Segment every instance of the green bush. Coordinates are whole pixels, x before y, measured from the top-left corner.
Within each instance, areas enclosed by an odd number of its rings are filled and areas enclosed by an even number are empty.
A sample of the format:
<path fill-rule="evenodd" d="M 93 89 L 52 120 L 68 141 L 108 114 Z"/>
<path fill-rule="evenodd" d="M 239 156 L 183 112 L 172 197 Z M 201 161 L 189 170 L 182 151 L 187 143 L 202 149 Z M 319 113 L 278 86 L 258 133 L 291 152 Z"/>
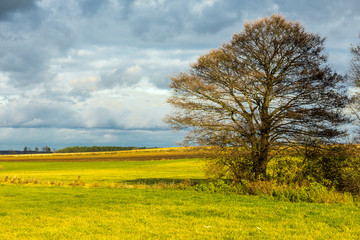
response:
<path fill-rule="evenodd" d="M 339 145 L 326 147 L 320 150 L 314 150 L 310 150 L 310 154 L 307 156 L 304 167 L 304 174 L 308 179 L 322 184 L 328 187 L 336 188 L 339 191 L 350 192 L 356 195 L 360 194 L 360 159 L 359 148 L 355 145 L 347 144 L 345 145 Z"/>
<path fill-rule="evenodd" d="M 237 183 L 221 180 L 216 181 L 211 181 L 194 186 L 194 190 L 200 191 L 222 193 L 230 194 L 233 193 L 246 195 L 267 196 L 271 196 L 281 200 L 284 200 L 292 202 L 301 202 L 324 203 L 353 203 L 355 198 L 349 193 L 343 193 L 339 192 L 334 189 L 329 189 L 323 185 L 315 182 L 302 186 L 294 184 L 281 184 L 271 181 L 251 181 L 243 180 Z"/>
<path fill-rule="evenodd" d="M 267 166 L 267 181 L 254 181 L 252 169 L 247 152 L 229 148 L 222 148 L 211 158 L 207 159 L 206 170 L 206 174 L 207 178 L 213 181 L 207 185 L 198 187 L 214 192 L 219 191 L 216 180 L 227 179 L 237 186 L 225 191 L 257 195 L 273 195 L 279 197 L 283 197 L 292 201 L 323 202 L 346 202 L 347 195 L 342 195 L 338 192 L 346 193 L 350 193 L 355 196 L 360 196 L 360 148 L 356 145 L 349 144 L 339 145 L 327 145 L 315 144 L 301 148 L 304 152 L 286 151 L 280 152 L 282 156 L 271 159 Z M 223 185 L 222 189 L 227 189 Z"/>
<path fill-rule="evenodd" d="M 252 179 L 254 174 L 253 172 L 251 160 L 249 155 L 249 151 L 244 149 L 234 148 L 220 147 L 218 148 L 213 148 L 213 153 L 208 156 L 206 160 L 206 167 L 205 169 L 206 177 L 210 179 L 219 179 L 221 178 L 230 179 L 233 181 L 237 182 L 243 179 Z"/>
<path fill-rule="evenodd" d="M 356 195 L 360 195 L 360 157 L 353 157 L 349 159 L 348 159 L 344 165 L 341 170 L 341 181 L 339 185 L 339 188 L 344 191 L 350 192 Z"/>
<path fill-rule="evenodd" d="M 275 181 L 281 184 L 284 184 L 299 183 L 303 181 L 303 160 L 301 157 L 297 156 L 298 157 L 282 157 L 274 158 L 269 162 L 267 170 L 267 173 L 271 180 Z"/>

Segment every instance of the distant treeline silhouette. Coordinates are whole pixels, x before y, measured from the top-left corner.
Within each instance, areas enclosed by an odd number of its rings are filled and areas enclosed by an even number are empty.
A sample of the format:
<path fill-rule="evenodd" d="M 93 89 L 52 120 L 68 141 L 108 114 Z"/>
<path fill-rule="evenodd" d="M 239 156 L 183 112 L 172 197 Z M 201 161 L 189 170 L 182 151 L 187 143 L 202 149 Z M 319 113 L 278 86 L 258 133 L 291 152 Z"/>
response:
<path fill-rule="evenodd" d="M 62 149 L 56 150 L 56 153 L 66 153 L 85 152 L 98 152 L 117 151 L 123 151 L 137 149 L 144 149 L 147 147 L 134 147 L 128 146 L 130 147 L 112 146 L 90 146 L 92 147 L 84 146 L 75 146 L 71 147 L 67 147 Z"/>
<path fill-rule="evenodd" d="M 31 150 L 27 151 L 13 150 L 0 150 L 0 155 L 7 155 L 24 154 L 40 154 L 53 153 L 50 151 L 51 152 L 47 151 L 35 151 Z"/>

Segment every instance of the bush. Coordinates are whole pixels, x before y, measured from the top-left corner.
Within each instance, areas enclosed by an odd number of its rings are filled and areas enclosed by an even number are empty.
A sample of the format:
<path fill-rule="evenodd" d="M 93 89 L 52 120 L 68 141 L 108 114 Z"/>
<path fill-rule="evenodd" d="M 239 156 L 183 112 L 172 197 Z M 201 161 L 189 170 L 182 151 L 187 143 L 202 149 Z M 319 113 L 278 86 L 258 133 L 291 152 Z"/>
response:
<path fill-rule="evenodd" d="M 285 150 L 280 153 L 284 156 L 271 159 L 267 166 L 267 181 L 254 181 L 251 162 L 247 151 L 233 148 L 220 148 L 206 161 L 206 177 L 215 181 L 221 179 L 227 179 L 237 184 L 237 189 L 232 191 L 248 194 L 265 194 L 286 195 L 285 198 L 294 200 L 299 199 L 309 201 L 322 201 L 326 202 L 328 200 L 320 200 L 322 193 L 324 197 L 333 198 L 337 198 L 336 192 L 348 192 L 354 195 L 360 196 L 360 148 L 356 145 L 349 144 L 339 145 L 328 145 L 315 144 L 298 149 L 304 149 L 303 153 L 294 151 L 290 152 Z M 209 185 L 205 187 L 213 191 L 218 191 L 214 187 Z"/>
<path fill-rule="evenodd" d="M 323 184 L 328 187 L 332 187 L 344 192 L 346 191 L 355 194 L 360 194 L 360 161 L 359 148 L 355 145 L 348 144 L 344 145 L 329 146 L 321 149 L 311 149 L 306 159 L 304 169 L 304 175 L 310 180 Z"/>
<path fill-rule="evenodd" d="M 274 158 L 269 162 L 267 170 L 268 176 L 269 176 L 271 180 L 275 181 L 278 183 L 282 184 L 301 183 L 303 180 L 303 161 L 300 156 L 294 157 L 289 157 L 291 156 L 287 157 L 282 157 Z"/>
<path fill-rule="evenodd" d="M 341 171 L 341 181 L 339 185 L 339 188 L 343 191 L 351 192 L 352 193 L 358 195 L 360 195 L 360 157 L 354 157 L 349 159 L 348 159 L 344 165 Z"/>
<path fill-rule="evenodd" d="M 244 149 L 223 147 L 215 148 L 214 146 L 212 154 L 208 155 L 205 169 L 206 177 L 212 179 L 219 179 L 221 178 L 230 179 L 233 181 L 237 182 L 243 179 L 252 179 L 254 175 L 250 158 L 248 151 Z"/>
<path fill-rule="evenodd" d="M 205 191 L 207 192 L 231 194 L 233 193 L 246 195 L 267 196 L 271 196 L 280 200 L 284 200 L 292 202 L 300 202 L 325 203 L 350 203 L 354 202 L 354 199 L 350 193 L 343 193 L 339 192 L 334 189 L 329 189 L 323 185 L 316 182 L 302 186 L 294 184 L 281 184 L 271 181 L 249 181 L 243 180 L 237 183 L 221 180 L 216 181 L 211 181 L 194 186 L 194 189 L 198 191 Z"/>

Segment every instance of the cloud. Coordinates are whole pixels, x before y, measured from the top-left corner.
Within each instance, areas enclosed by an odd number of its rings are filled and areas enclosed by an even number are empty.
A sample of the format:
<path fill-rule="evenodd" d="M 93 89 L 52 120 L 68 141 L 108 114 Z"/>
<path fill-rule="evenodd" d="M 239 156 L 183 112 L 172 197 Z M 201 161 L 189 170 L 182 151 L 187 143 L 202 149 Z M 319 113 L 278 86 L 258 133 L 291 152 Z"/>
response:
<path fill-rule="evenodd" d="M 110 72 L 104 74 L 101 78 L 101 82 L 99 82 L 100 87 L 107 88 L 111 88 L 117 85 L 122 86 L 131 86 L 136 84 L 141 81 L 143 75 L 141 67 L 138 65 L 131 65 L 129 66 L 123 65 L 118 68 Z"/>
<path fill-rule="evenodd" d="M 97 92 L 92 98 L 82 103 L 81 117 L 83 120 L 85 126 L 89 128 L 103 128 L 126 129 L 166 129 L 162 121 L 169 109 L 169 105 L 166 104 L 166 100 L 169 95 L 168 91 L 163 89 L 159 89 L 145 79 L 136 84 L 131 86 L 119 86 L 111 90 L 105 90 Z"/>
<path fill-rule="evenodd" d="M 3 0 L 1 1 L 0 2 L 0 21 L 3 20 L 8 20 L 8 18 L 12 16 L 14 13 L 21 12 L 26 12 L 32 10 L 36 8 L 36 0 Z"/>
<path fill-rule="evenodd" d="M 91 17 L 95 15 L 102 7 L 106 2 L 107 1 L 101 0 L 103 1 L 93 0 L 80 0 L 79 3 L 81 10 L 83 15 L 87 17 Z"/>
<path fill-rule="evenodd" d="M 47 59 L 43 54 L 43 50 L 34 48 L 30 44 L 25 44 L 20 46 L 16 44 L 8 44 L 0 41 L 1 48 L 0 53 L 3 56 L 0 59 L 0 70 L 4 72 L 8 76 L 9 80 L 9 84 L 20 88 L 37 84 L 47 79 L 51 78 L 49 68 L 50 67 L 46 61 Z M 13 51 L 9 51 L 10 48 Z"/>
<path fill-rule="evenodd" d="M 69 92 L 68 96 L 76 99 L 82 101 L 92 97 L 92 93 L 96 91 L 97 89 L 97 84 L 99 80 L 96 76 L 92 76 L 88 77 L 85 77 L 76 79 L 72 79 L 69 84 L 71 88 L 70 92 Z"/>
<path fill-rule="evenodd" d="M 55 102 L 44 99 L 35 98 L 35 99 L 24 97 L 12 100 L 2 106 L 0 110 L 0 127 L 13 127 L 17 128 L 22 127 L 38 127 L 36 128 L 53 127 L 59 128 L 62 127 L 67 127 L 72 128 L 81 126 L 81 119 L 78 118 L 76 112 L 66 104 L 59 102 Z"/>

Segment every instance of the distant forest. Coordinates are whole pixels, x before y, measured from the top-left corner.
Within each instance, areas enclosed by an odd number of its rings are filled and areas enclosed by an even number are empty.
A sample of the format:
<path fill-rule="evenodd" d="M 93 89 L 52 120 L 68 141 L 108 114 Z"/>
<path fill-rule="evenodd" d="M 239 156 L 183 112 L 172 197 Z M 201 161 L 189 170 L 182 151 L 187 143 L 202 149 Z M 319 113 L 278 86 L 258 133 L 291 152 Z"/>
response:
<path fill-rule="evenodd" d="M 146 149 L 146 147 L 128 147 L 110 146 L 93 146 L 89 147 L 85 146 L 75 146 L 71 147 L 67 147 L 62 149 L 56 150 L 56 153 L 67 153 L 86 152 L 99 152 L 118 151 L 123 151 L 137 149 Z"/>

